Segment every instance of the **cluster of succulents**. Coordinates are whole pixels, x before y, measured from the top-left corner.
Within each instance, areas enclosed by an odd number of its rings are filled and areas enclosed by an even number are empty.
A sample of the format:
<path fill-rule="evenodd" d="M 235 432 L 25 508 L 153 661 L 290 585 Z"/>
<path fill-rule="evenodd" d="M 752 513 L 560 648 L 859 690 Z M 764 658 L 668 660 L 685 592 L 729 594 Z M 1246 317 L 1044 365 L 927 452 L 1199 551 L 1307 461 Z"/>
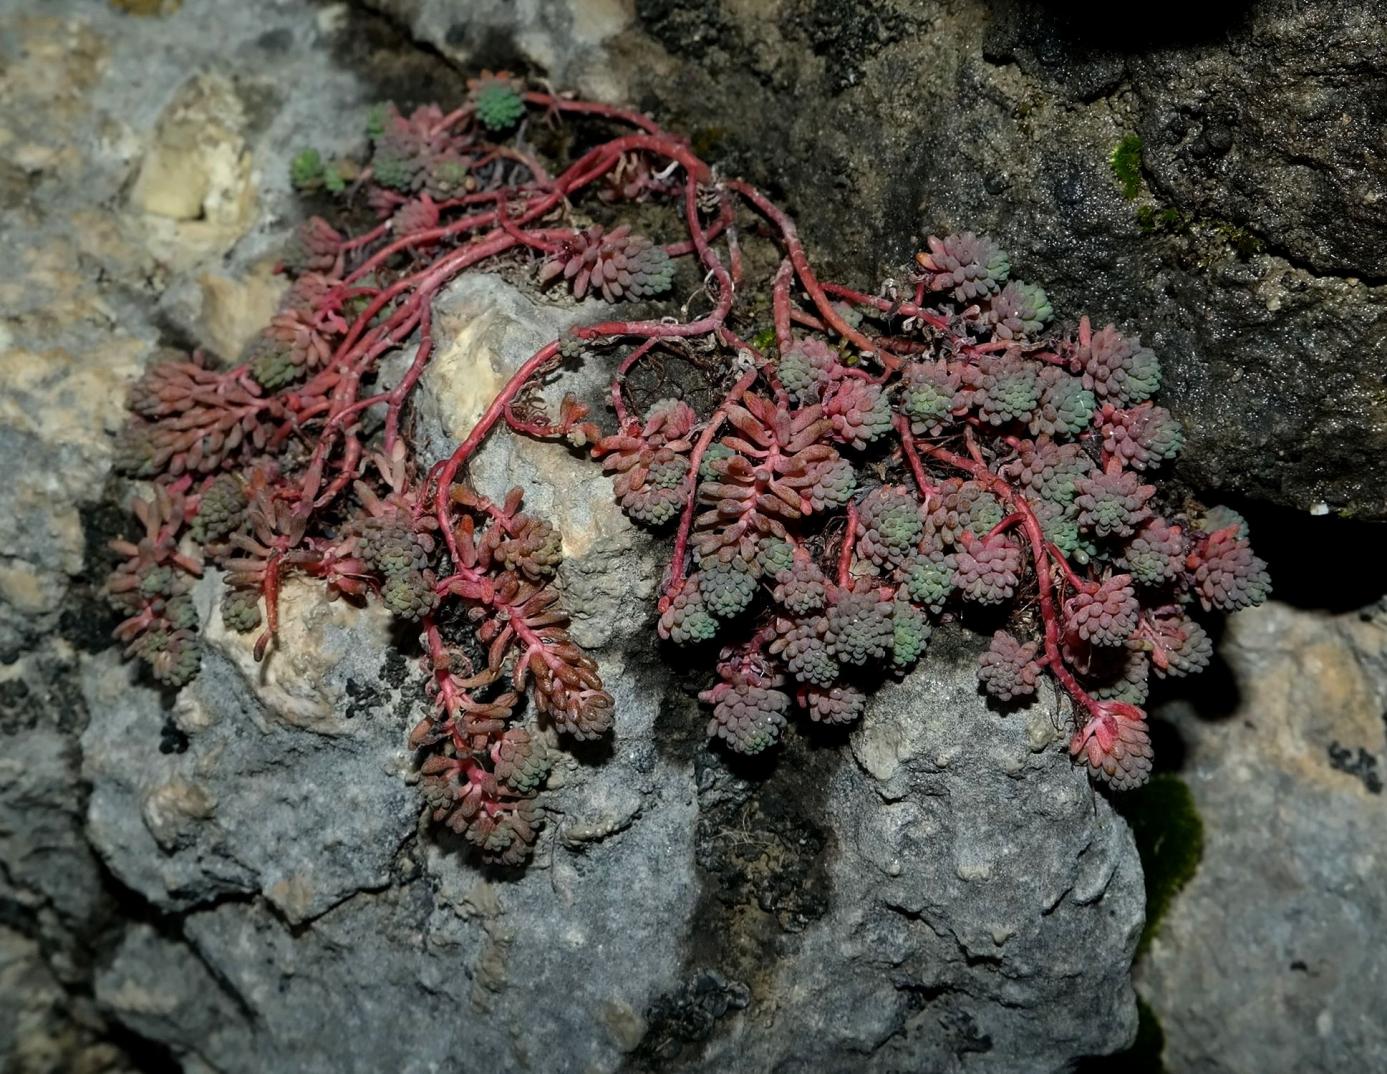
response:
<path fill-rule="evenodd" d="M 444 592 L 490 612 L 477 636 L 487 644 L 487 665 L 475 670 L 460 650 L 443 646 L 434 634 L 430 689 L 435 699 L 434 711 L 417 725 L 410 737 L 411 745 L 432 751 L 421 767 L 424 793 L 434 818 L 462 834 L 489 860 L 516 865 L 528 856 L 542 822 L 536 801 L 552 763 L 555 732 L 582 741 L 605 735 L 612 727 L 612 700 L 602 687 L 595 663 L 569 637 L 552 580 L 561 558 L 557 533 L 543 519 L 521 512 L 521 491 L 515 488 L 499 506 L 462 484 L 451 486 L 450 499 L 462 509 L 452 538 L 459 557 Z M 545 729 L 517 723 L 519 704 L 527 689 Z"/>
<path fill-rule="evenodd" d="M 637 522 L 666 522 L 686 496 L 700 509 L 691 527 L 691 565 L 663 606 L 659 632 L 679 645 L 720 644 L 719 683 L 703 696 L 715 707 L 710 733 L 738 752 L 757 752 L 775 743 L 795 707 L 817 722 L 842 722 L 861 713 L 866 694 L 887 675 L 907 672 L 922 656 L 935 622 L 949 607 L 1028 604 L 1044 571 L 1058 641 L 1052 652 L 1017 628 L 997 632 L 980 660 L 979 683 L 1000 702 L 1031 696 L 1048 668 L 1077 694 L 1074 752 L 1090 761 L 1095 774 L 1119 786 L 1134 785 L 1150 770 L 1141 710 L 1152 670 L 1160 677 L 1196 672 L 1209 661 L 1208 634 L 1190 617 L 1193 606 L 1226 611 L 1259 602 L 1268 592 L 1267 574 L 1234 514 L 1161 516 L 1149 473 L 1176 456 L 1184 439 L 1177 419 L 1147 398 L 1159 384 L 1160 367 L 1151 351 L 1111 326 L 1094 332 L 1085 318 L 1071 337 L 1043 334 L 1052 312 L 1043 290 L 1009 278 L 1011 260 L 986 238 L 966 234 L 934 239 L 918 259 L 920 294 L 938 293 L 937 305 L 916 317 L 918 345 L 882 375 L 867 375 L 861 357 L 820 334 L 797 333 L 763 362 L 756 383 L 724 411 L 725 427 L 697 463 L 684 460 L 701 429 L 683 405 L 664 400 L 619 440 L 618 498 Z M 671 504 L 655 518 L 633 497 L 665 443 L 658 430 L 673 407 L 679 407 L 677 451 L 659 488 Z M 925 457 L 909 485 L 906 450 Z M 882 312 L 865 304 L 859 322 L 869 324 Z"/>
<path fill-rule="evenodd" d="M 696 416 L 688 404 L 675 400 L 663 400 L 652 407 L 645 421 L 613 436 L 601 438 L 592 447 L 593 456 L 602 458 L 604 469 L 614 474 L 614 490 L 619 503 L 632 518 L 645 524 L 658 527 L 672 520 L 682 508 L 685 497 L 683 489 L 689 470 L 688 455 L 694 444 L 688 437 L 696 422 Z"/>
<path fill-rule="evenodd" d="M 199 616 L 187 590 L 206 560 L 224 572 L 220 619 L 265 658 L 277 644 L 280 588 L 289 576 L 317 580 L 333 598 L 380 603 L 417 634 L 431 708 L 412 733 L 427 810 L 494 862 L 523 862 L 543 825 L 542 791 L 559 742 L 607 735 L 615 714 L 594 662 L 570 637 L 556 577 L 563 543 L 550 523 L 523 510 L 520 489 L 493 500 L 468 483 L 466 464 L 494 427 L 562 441 L 601 460 L 623 509 L 641 525 L 673 531 L 673 551 L 657 606 L 659 635 L 706 655 L 717 681 L 706 690 L 710 736 L 742 754 L 771 748 L 796 710 L 820 725 L 858 720 L 874 686 L 922 661 L 939 618 L 978 606 L 1008 620 L 979 661 L 980 686 L 1001 702 L 1033 696 L 1048 679 L 1070 699 L 1073 753 L 1118 788 L 1140 783 L 1152 764 L 1143 711 L 1149 679 L 1192 674 L 1208 664 L 1212 646 L 1196 615 L 1257 604 L 1270 587 L 1240 518 L 1225 509 L 1173 511 L 1151 476 L 1182 447 L 1180 422 L 1149 399 L 1160 384 L 1160 362 L 1136 337 L 1081 319 L 1069 334 L 1049 330 L 1054 311 L 1043 289 L 1012 277 L 1011 259 L 990 239 L 969 233 L 932 238 L 913 264 L 914 301 L 879 298 L 818 280 L 788 217 L 751 185 L 718 175 L 683 141 L 633 111 L 528 89 L 508 73 L 482 73 L 456 108 L 372 109 L 361 153 L 328 159 L 308 148 L 292 160 L 292 183 L 335 205 L 302 225 L 281 264 L 293 281 L 279 310 L 240 357 L 177 356 L 152 366 L 131 390 L 132 419 L 116 450 L 121 469 L 155 488 L 135 505 L 142 535 L 115 545 L 123 559 L 107 589 L 126 617 L 116 634 L 161 682 L 179 686 L 197 673 Z M 435 350 L 430 302 L 457 274 L 523 257 L 556 301 L 656 302 L 674 290 L 679 257 L 696 259 L 686 292 L 640 321 L 604 320 L 574 328 L 525 360 L 451 456 L 425 471 L 409 449 L 409 401 Z M 610 389 L 618 427 L 608 435 L 571 394 L 550 419 L 540 389 L 550 376 L 613 345 L 626 349 Z M 708 414 L 675 397 L 626 408 L 626 375 L 655 353 L 696 362 L 724 397 Z M 736 303 L 762 259 L 743 255 L 753 242 L 777 245 L 781 269 L 765 284 L 773 325 L 743 341 L 753 317 Z M 636 201 L 647 227 L 664 208 L 677 242 L 637 235 L 619 211 Z M 533 125 L 596 119 L 602 135 L 528 138 Z M 747 207 L 763 222 L 742 227 Z"/>
<path fill-rule="evenodd" d="M 136 541 L 116 540 L 111 546 L 122 558 L 105 586 L 108 599 L 125 617 L 116 629 L 115 637 L 126 645 L 126 656 L 139 656 L 149 667 L 155 679 L 166 686 L 180 687 L 196 675 L 201 659 L 197 611 L 188 592 L 193 580 L 203 573 L 200 561 L 179 549 L 187 521 L 187 505 L 182 489 L 186 480 L 170 486 L 157 486 L 151 498 L 135 498 L 132 508 L 143 529 Z"/>

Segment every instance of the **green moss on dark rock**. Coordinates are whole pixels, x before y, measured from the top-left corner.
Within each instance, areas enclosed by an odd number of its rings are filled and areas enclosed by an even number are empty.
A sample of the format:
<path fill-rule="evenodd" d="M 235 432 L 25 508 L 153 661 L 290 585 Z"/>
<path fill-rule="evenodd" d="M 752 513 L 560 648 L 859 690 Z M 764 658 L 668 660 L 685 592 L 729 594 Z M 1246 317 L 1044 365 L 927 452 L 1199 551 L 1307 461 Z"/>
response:
<path fill-rule="evenodd" d="M 1141 170 L 1141 157 L 1142 141 L 1136 133 L 1129 133 L 1120 140 L 1110 155 L 1110 166 L 1122 190 L 1123 196 L 1129 200 L 1134 199 L 1140 191 L 1142 183 Z"/>
<path fill-rule="evenodd" d="M 1176 775 L 1157 774 L 1147 785 L 1119 798 L 1118 807 L 1132 829 L 1144 870 L 1147 901 L 1147 922 L 1137 950 L 1138 958 L 1157 933 L 1172 900 L 1196 873 L 1203 851 L 1203 825 L 1188 785 Z"/>

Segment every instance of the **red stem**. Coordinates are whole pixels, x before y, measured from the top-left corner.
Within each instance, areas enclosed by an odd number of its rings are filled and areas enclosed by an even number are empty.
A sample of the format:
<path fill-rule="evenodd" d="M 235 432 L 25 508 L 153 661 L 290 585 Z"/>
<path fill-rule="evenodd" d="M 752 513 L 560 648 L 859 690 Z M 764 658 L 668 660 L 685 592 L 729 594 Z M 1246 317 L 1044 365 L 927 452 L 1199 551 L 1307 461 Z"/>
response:
<path fill-rule="evenodd" d="M 851 566 L 859 519 L 858 510 L 855 502 L 849 502 L 847 506 L 847 521 L 842 544 L 840 548 L 837 567 L 837 582 L 840 588 L 846 588 L 850 585 L 851 575 Z"/>
<path fill-rule="evenodd" d="M 991 472 L 984 463 L 961 456 L 945 448 L 915 440 L 903 419 L 898 419 L 897 426 L 907 457 L 921 451 L 946 464 L 967 473 L 1010 506 L 1015 513 L 1027 539 L 1037 581 L 1038 602 L 1044 626 L 1043 635 L 1047 663 L 1052 673 L 1077 704 L 1093 717 L 1103 715 L 1106 709 L 1085 691 L 1064 662 L 1061 646 L 1063 627 L 1061 613 L 1056 604 L 1043 530 L 1028 502 L 999 477 Z"/>
<path fill-rule="evenodd" d="M 465 439 L 438 472 L 435 494 L 435 514 L 448 546 L 454 564 L 460 562 L 456 540 L 449 524 L 449 495 L 452 483 L 461 467 L 477 449 L 527 381 L 559 353 L 560 341 L 554 340 L 540 349 L 513 374 Z"/>
<path fill-rule="evenodd" d="M 623 400 L 623 390 L 628 373 L 636 363 L 658 344 L 658 338 L 650 338 L 641 343 L 624 358 L 614 376 L 610 388 L 612 403 L 617 419 L 619 429 L 624 431 L 630 419 Z"/>
<path fill-rule="evenodd" d="M 714 439 L 728 411 L 752 385 L 760 372 L 754 369 L 744 374 L 727 394 L 709 420 L 691 453 L 686 497 L 671 556 L 669 576 L 664 595 L 660 598 L 659 609 L 662 613 L 668 609 L 670 603 L 682 588 L 686 573 L 685 563 L 688 542 L 696 506 L 698 474 L 704 454 Z"/>

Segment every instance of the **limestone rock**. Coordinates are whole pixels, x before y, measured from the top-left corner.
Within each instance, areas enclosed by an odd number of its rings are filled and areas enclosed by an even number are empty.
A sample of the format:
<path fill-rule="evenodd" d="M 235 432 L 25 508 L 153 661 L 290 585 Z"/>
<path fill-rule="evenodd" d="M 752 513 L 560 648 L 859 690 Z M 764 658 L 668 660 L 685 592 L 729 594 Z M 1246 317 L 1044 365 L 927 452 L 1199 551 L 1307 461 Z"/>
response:
<path fill-rule="evenodd" d="M 1171 905 L 1139 971 L 1139 986 L 1163 1024 L 1167 1068 L 1200 1074 L 1229 1071 L 1374 1069 L 1387 1063 L 1387 1037 L 1378 1014 L 1387 998 L 1387 978 L 1377 946 L 1362 940 L 1387 910 L 1387 865 L 1377 837 L 1387 823 L 1387 743 L 1382 715 L 1387 704 L 1387 610 L 1329 616 L 1273 604 L 1258 613 L 1233 616 L 1221 650 L 1237 687 L 1233 712 L 1203 713 L 1185 706 L 1166 711 L 1190 750 L 1184 772 L 1204 823 L 1204 851 L 1199 870 Z"/>

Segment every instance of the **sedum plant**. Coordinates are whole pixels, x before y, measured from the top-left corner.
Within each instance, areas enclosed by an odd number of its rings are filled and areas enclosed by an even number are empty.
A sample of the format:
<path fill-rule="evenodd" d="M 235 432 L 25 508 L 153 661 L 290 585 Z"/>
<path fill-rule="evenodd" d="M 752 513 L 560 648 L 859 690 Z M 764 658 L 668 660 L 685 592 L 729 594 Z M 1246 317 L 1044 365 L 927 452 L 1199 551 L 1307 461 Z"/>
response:
<path fill-rule="evenodd" d="M 1154 352 L 1114 326 L 1057 329 L 1045 291 L 1013 277 L 1011 259 L 990 239 L 967 232 L 930 239 L 909 270 L 910 291 L 871 293 L 818 279 L 791 219 L 754 186 L 716 174 L 684 141 L 636 112 L 528 89 L 510 74 L 483 73 L 455 108 L 373 109 L 361 158 L 327 162 L 310 149 L 293 160 L 293 182 L 337 207 L 301 226 L 282 267 L 294 279 L 282 307 L 238 362 L 221 367 L 196 353 L 152 366 L 134 387 L 118 465 L 155 489 L 135 507 L 144 532 L 115 546 L 123 558 L 107 589 L 126 617 L 116 634 L 171 687 L 197 673 L 197 616 L 186 590 L 207 561 L 225 572 L 221 619 L 268 658 L 277 642 L 279 589 L 290 574 L 317 579 L 334 598 L 380 602 L 419 635 L 429 694 L 408 742 L 420 752 L 420 783 L 430 816 L 464 835 L 487 861 L 523 862 L 543 821 L 538 801 L 558 743 L 607 735 L 616 716 L 594 661 L 571 640 L 556 577 L 562 542 L 550 523 L 524 510 L 522 490 L 478 490 L 467 478 L 468 460 L 495 429 L 566 442 L 611 473 L 615 498 L 637 524 L 670 533 L 670 561 L 654 613 L 661 636 L 708 659 L 709 735 L 739 753 L 771 749 L 796 714 L 827 725 L 857 720 L 876 684 L 926 663 L 938 618 L 973 604 L 1008 619 L 980 657 L 980 686 L 1001 702 L 1033 695 L 1047 679 L 1067 701 L 1074 755 L 1116 789 L 1140 785 L 1152 766 L 1143 708 L 1150 678 L 1197 673 L 1211 658 L 1200 614 L 1258 604 L 1270 586 L 1235 512 L 1174 510 L 1154 480 L 1182 446 L 1180 422 L 1151 399 L 1161 380 Z M 567 293 L 593 316 L 526 359 L 448 460 L 421 472 L 405 435 L 410 398 L 435 349 L 430 303 L 458 275 L 507 263 L 527 265 L 536 286 Z M 633 369 L 653 360 L 691 360 L 717 391 L 704 412 L 678 397 L 635 405 L 627 386 Z M 569 395 L 551 413 L 537 391 L 565 362 L 611 361 L 611 425 Z M 583 148 L 544 158 L 530 138 L 536 129 L 586 127 L 543 143 Z M 387 378 L 381 359 L 400 351 L 405 372 Z M 773 250 L 769 279 L 751 272 Z M 634 231 L 634 205 L 651 235 Z"/>

